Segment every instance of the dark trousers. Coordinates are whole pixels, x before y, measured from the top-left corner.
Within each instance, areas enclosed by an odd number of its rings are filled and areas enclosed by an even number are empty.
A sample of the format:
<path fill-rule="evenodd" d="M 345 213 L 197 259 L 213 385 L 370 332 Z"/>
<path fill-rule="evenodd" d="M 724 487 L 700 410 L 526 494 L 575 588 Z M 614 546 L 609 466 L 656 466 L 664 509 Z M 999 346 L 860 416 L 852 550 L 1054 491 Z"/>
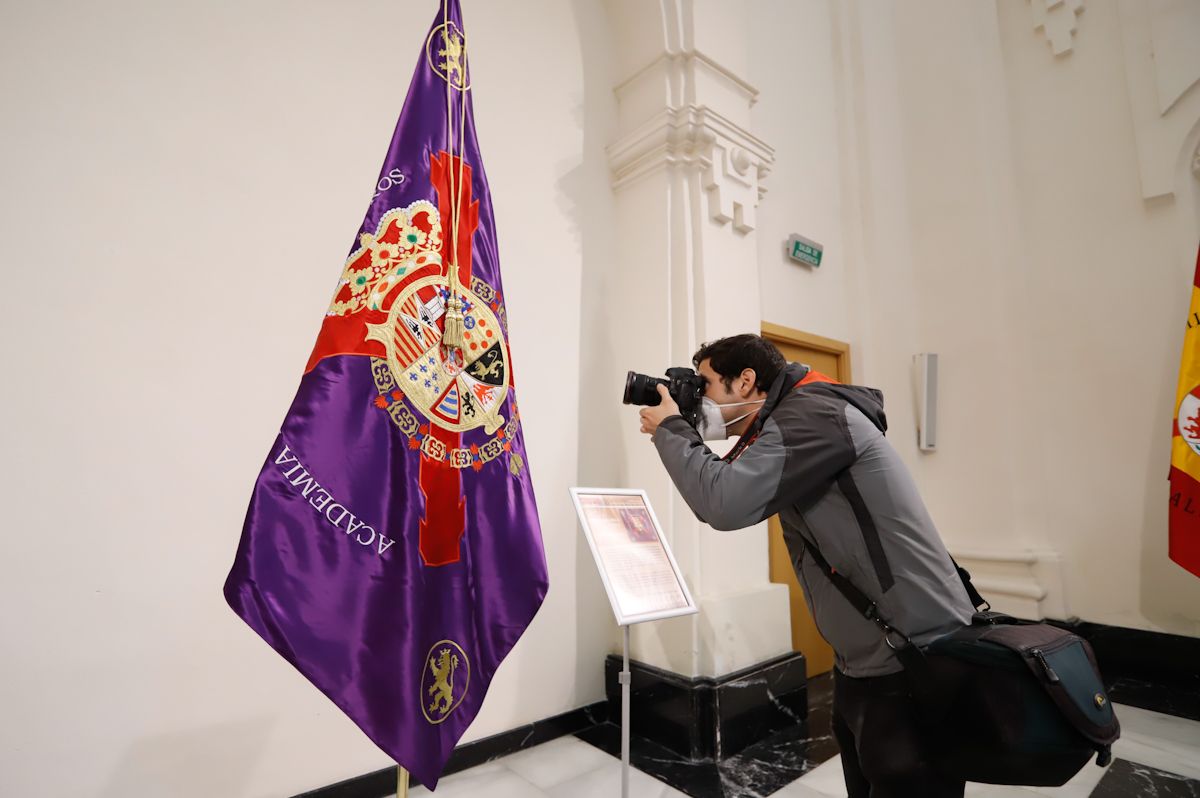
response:
<path fill-rule="evenodd" d="M 946 779 L 935 772 L 927 755 L 927 736 L 918 725 L 915 706 L 909 692 L 907 677 L 903 672 L 878 677 L 851 678 L 835 670 L 834 685 L 833 731 L 841 750 L 841 759 L 849 798 L 960 798 L 964 795 L 965 781 Z"/>

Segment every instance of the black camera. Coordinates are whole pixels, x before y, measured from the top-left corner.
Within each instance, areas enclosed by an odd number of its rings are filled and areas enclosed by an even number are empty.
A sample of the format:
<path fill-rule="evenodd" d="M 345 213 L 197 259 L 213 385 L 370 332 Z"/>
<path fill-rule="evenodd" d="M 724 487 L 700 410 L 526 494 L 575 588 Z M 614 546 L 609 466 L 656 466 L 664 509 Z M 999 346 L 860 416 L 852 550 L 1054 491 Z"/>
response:
<path fill-rule="evenodd" d="M 666 379 L 653 377 L 631 371 L 627 373 L 623 399 L 623 403 L 645 406 L 658 406 L 662 401 L 657 389 L 657 385 L 664 385 L 679 407 L 681 415 L 693 426 L 697 425 L 705 383 L 705 379 L 690 368 L 676 367 L 665 370 Z"/>

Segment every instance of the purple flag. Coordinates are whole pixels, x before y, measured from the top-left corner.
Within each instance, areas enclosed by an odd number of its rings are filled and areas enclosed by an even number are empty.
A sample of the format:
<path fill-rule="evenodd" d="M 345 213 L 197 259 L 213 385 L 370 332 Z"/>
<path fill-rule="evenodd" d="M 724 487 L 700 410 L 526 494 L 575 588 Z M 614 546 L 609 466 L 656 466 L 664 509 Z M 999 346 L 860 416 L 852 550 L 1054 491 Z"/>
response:
<path fill-rule="evenodd" d="M 458 0 L 444 0 L 429 32 L 372 198 L 289 412 L 255 485 L 239 547 L 223 592 L 236 613 L 352 719 L 373 741 L 429 788 L 434 788 L 450 753 L 482 705 L 490 681 L 541 605 L 549 583 L 514 389 L 492 207 L 473 122 L 465 35 Z"/>

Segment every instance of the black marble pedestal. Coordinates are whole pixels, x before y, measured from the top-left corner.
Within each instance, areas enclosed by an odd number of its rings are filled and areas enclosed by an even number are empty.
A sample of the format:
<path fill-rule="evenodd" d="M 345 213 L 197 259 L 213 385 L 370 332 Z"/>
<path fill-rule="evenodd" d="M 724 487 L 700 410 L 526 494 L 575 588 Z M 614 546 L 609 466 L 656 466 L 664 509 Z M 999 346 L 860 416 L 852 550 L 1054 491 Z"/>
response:
<path fill-rule="evenodd" d="M 651 775 L 693 798 L 755 798 L 772 794 L 839 753 L 831 730 L 832 708 L 832 679 L 829 673 L 807 680 L 808 710 L 805 720 L 746 747 L 736 754 L 722 760 L 688 758 L 661 745 L 636 735 L 631 736 L 631 763 L 634 768 Z M 577 737 L 615 756 L 620 757 L 620 727 L 613 721 L 576 733 Z"/>
<path fill-rule="evenodd" d="M 722 761 L 778 732 L 798 726 L 808 715 L 806 665 L 802 654 L 792 653 L 719 678 L 702 677 L 690 678 L 632 661 L 631 732 L 689 760 Z M 621 657 L 609 656 L 605 664 L 605 677 L 610 719 L 619 724 L 621 695 L 617 677 L 621 669 Z"/>

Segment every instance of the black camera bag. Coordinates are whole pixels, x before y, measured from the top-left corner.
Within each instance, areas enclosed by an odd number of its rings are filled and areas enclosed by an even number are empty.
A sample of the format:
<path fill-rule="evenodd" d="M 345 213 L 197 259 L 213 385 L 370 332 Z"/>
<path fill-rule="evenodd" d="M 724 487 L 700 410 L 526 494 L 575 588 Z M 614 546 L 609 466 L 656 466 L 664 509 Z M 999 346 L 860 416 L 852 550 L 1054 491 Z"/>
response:
<path fill-rule="evenodd" d="M 1111 762 L 1111 747 L 1120 735 L 1119 724 L 1107 695 L 1090 644 L 1071 632 L 1048 624 L 1024 621 L 987 609 L 976 612 L 972 624 L 919 648 L 879 616 L 875 604 L 828 564 L 814 546 L 805 547 L 817 564 L 852 605 L 878 626 L 904 666 L 918 710 L 932 740 L 937 768 L 949 776 L 970 781 L 1010 785 L 1059 786 L 1070 780 L 1094 756 L 1101 767 Z M 954 563 L 975 609 L 988 606 L 970 582 L 969 573 Z"/>

